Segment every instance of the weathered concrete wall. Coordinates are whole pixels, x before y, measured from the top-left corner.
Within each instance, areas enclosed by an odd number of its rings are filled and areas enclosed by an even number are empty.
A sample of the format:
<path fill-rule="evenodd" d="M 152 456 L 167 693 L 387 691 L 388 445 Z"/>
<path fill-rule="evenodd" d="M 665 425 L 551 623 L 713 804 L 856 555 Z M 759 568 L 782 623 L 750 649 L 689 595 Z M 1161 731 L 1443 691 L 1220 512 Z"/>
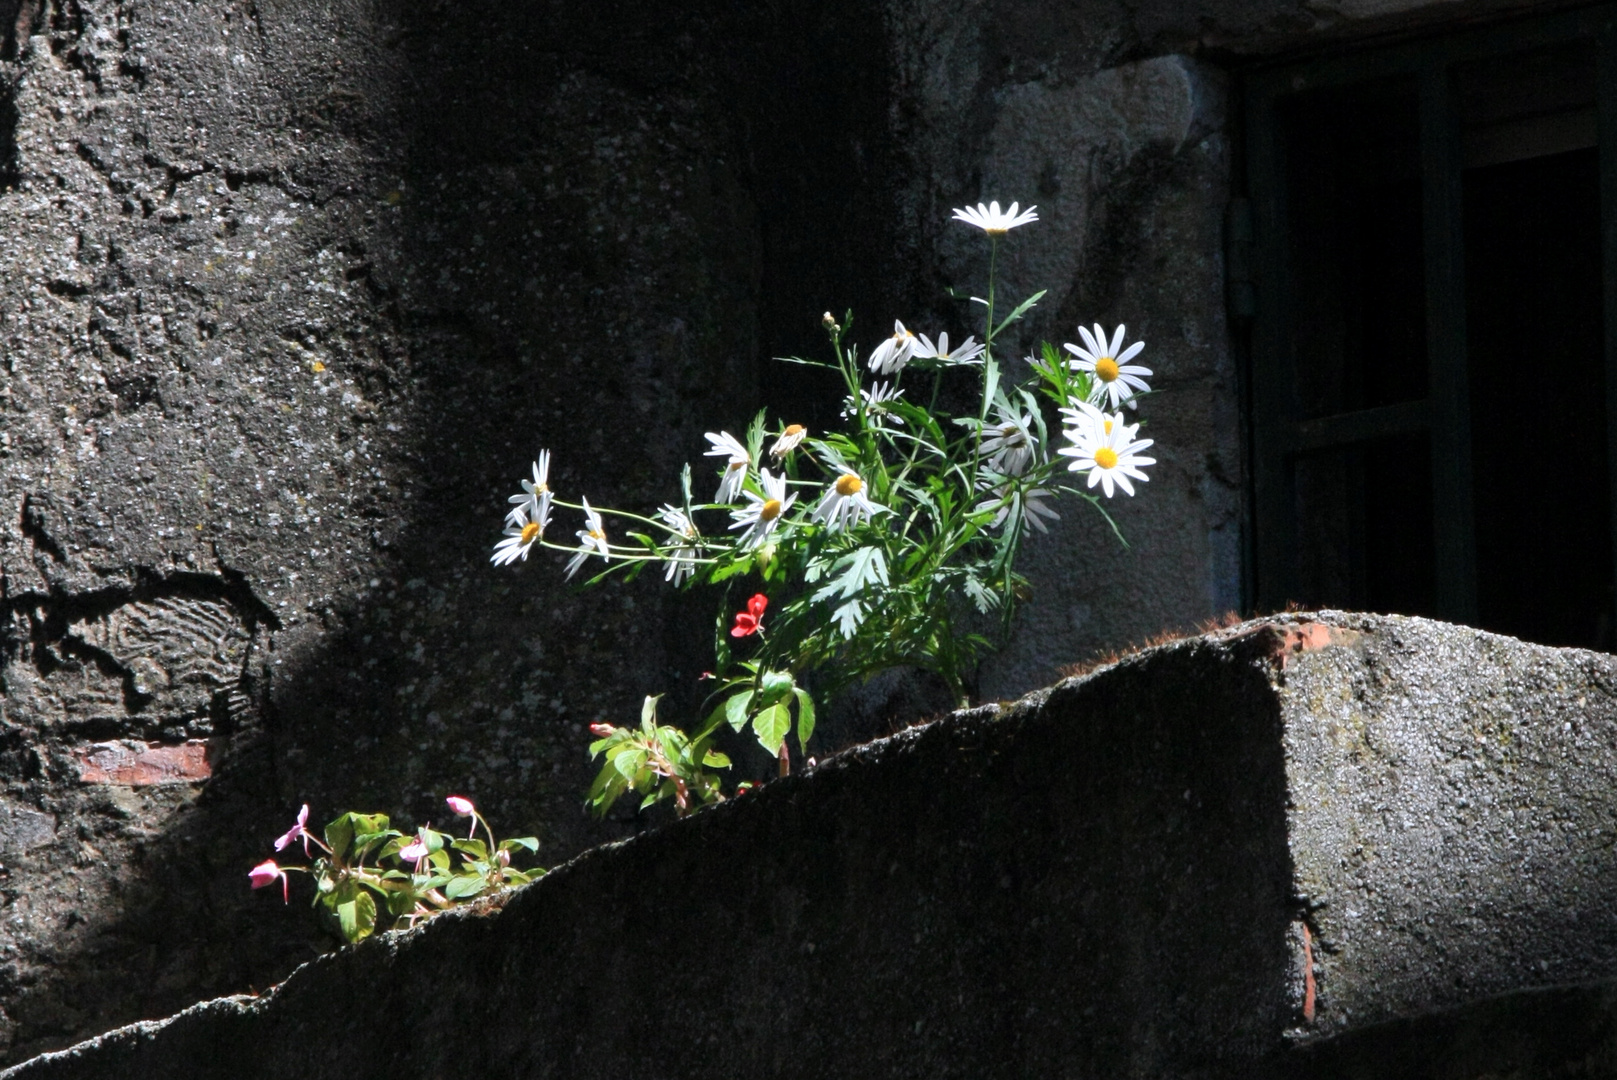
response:
<path fill-rule="evenodd" d="M 539 831 L 553 860 L 635 829 L 632 820 L 593 825 L 582 814 L 584 723 L 630 713 L 643 692 L 695 693 L 711 611 L 655 587 L 569 594 L 546 558 L 507 574 L 486 567 L 504 496 L 541 444 L 556 450 L 558 487 L 625 504 L 654 506 L 709 427 L 738 424 L 760 399 L 833 423 L 814 379 L 765 358 L 816 347 L 819 311 L 854 306 L 866 328 L 934 306 L 942 284 L 981 272 L 948 208 L 984 197 L 1040 203 L 1044 222 L 1013 237 L 1012 279 L 1054 291 L 1029 329 L 1068 341 L 1077 320 L 1124 320 L 1148 339 L 1162 392 L 1146 408 L 1164 463 L 1121 521 L 1136 546 L 1127 553 L 1076 509 L 1030 560 L 1036 592 L 1008 656 L 983 673 L 985 695 L 1013 695 L 1048 680 L 1057 664 L 1235 604 L 1239 477 L 1233 376 L 1222 310 L 1218 239 L 1231 158 L 1222 63 L 1231 56 L 1491 11 L 1497 4 L 1110 3 L 709 3 L 369 0 L 0 0 L 0 979 L 0 1055 L 14 1057 L 212 994 L 265 984 L 328 943 L 246 895 L 240 876 L 295 807 L 376 806 L 423 820 L 451 788 L 474 795 L 508 828 Z"/>
<path fill-rule="evenodd" d="M 313 962 L 266 996 L 217 1000 L 162 1023 L 140 1024 L 6 1072 L 5 1077 L 446 1075 L 470 1059 L 493 1076 L 876 1076 L 909 1077 L 1367 1075 L 1426 1060 L 1430 1075 L 1460 1076 L 1525 1055 L 1518 1077 L 1569 1075 L 1564 1063 L 1610 1061 L 1617 1037 L 1607 990 L 1542 991 L 1617 977 L 1617 659 L 1545 648 L 1423 620 L 1326 614 L 1254 624 L 1148 651 L 1005 708 L 985 706 L 850 752 L 730 804 L 581 858 L 481 915 L 453 916 Z"/>

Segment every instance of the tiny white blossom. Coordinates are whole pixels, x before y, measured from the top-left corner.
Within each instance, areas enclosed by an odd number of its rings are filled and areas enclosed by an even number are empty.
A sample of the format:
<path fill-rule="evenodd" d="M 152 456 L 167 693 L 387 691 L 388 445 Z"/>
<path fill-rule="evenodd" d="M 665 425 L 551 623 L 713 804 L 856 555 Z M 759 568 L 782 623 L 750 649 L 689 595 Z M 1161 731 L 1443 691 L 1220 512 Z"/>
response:
<path fill-rule="evenodd" d="M 735 503 L 742 491 L 747 475 L 750 459 L 747 449 L 733 436 L 727 432 L 706 433 L 704 437 L 714 446 L 703 456 L 721 456 L 727 459 L 715 499 L 719 503 Z"/>
<path fill-rule="evenodd" d="M 1030 526 L 1042 533 L 1047 533 L 1048 529 L 1041 518 L 1059 520 L 1061 516 L 1042 502 L 1044 498 L 1053 497 L 1054 493 L 1044 488 L 1023 488 L 1008 478 L 1002 483 L 990 486 L 991 496 L 973 508 L 977 512 L 996 510 L 995 516 L 989 523 L 989 528 L 999 528 L 1010 520 L 1020 521 L 1023 525 Z"/>
<path fill-rule="evenodd" d="M 995 471 L 1007 475 L 1022 475 L 1033 461 L 1037 444 L 1036 438 L 1031 428 L 1032 414 L 1020 415 L 996 405 L 996 421 L 983 426 L 980 452 L 988 458 L 988 466 Z"/>
<path fill-rule="evenodd" d="M 996 200 L 985 206 L 980 203 L 975 207 L 954 209 L 954 218 L 982 229 L 990 236 L 1003 235 L 1011 229 L 1038 220 L 1034 205 L 1018 214 L 1019 204 L 1013 201 L 1008 211 L 1002 211 Z"/>
<path fill-rule="evenodd" d="M 525 561 L 532 546 L 542 539 L 544 530 L 549 524 L 551 502 L 547 497 L 535 504 L 539 512 L 539 517 L 529 518 L 529 507 L 526 502 L 516 507 L 508 518 L 503 538 L 495 547 L 491 562 L 496 565 L 508 565 L 520 559 Z"/>
<path fill-rule="evenodd" d="M 1136 393 L 1150 390 L 1141 376 L 1152 376 L 1151 369 L 1126 363 L 1144 349 L 1144 342 L 1137 342 L 1122 350 L 1126 327 L 1120 324 L 1109 342 L 1101 325 L 1095 324 L 1093 334 L 1081 325 L 1078 329 L 1087 349 L 1068 342 L 1064 347 L 1078 358 L 1068 362 L 1071 369 L 1088 372 L 1095 379 L 1090 399 L 1097 402 L 1103 397 L 1109 399 L 1110 407 L 1117 408 L 1122 402 L 1133 408 L 1138 406 L 1133 399 Z"/>
<path fill-rule="evenodd" d="M 849 472 L 843 474 L 829 486 L 825 496 L 812 515 L 812 520 L 825 522 L 834 532 L 854 526 L 878 513 L 887 512 L 887 508 L 873 503 L 865 493 L 863 480 L 855 474 Z"/>
<path fill-rule="evenodd" d="M 902 398 L 903 391 L 896 384 L 876 383 L 869 389 L 861 388 L 859 392 L 863 400 L 864 410 L 868 420 L 876 427 L 887 421 L 903 426 L 905 419 L 890 410 L 889 404 Z M 841 415 L 843 419 L 853 419 L 858 411 L 853 396 L 844 399 Z"/>
<path fill-rule="evenodd" d="M 657 514 L 685 543 L 676 544 L 666 559 L 665 580 L 677 586 L 694 573 L 696 552 L 694 542 L 699 535 L 698 530 L 684 511 L 669 505 L 663 505 Z"/>
<path fill-rule="evenodd" d="M 784 457 L 799 445 L 807 435 L 807 428 L 799 424 L 792 424 L 785 427 L 780 435 L 771 446 L 769 452 L 772 458 L 777 459 Z"/>
<path fill-rule="evenodd" d="M 883 375 L 895 374 L 903 369 L 913 356 L 917 345 L 917 336 L 908 331 L 900 321 L 895 320 L 895 333 L 872 352 L 868 362 L 869 369 Z"/>
<path fill-rule="evenodd" d="M 788 495 L 785 475 L 773 477 L 767 468 L 760 471 L 760 485 L 764 491 L 762 496 L 745 489 L 742 493 L 749 505 L 731 513 L 733 521 L 731 529 L 745 528 L 740 540 L 742 548 L 754 548 L 761 545 L 796 500 L 796 494 Z"/>
<path fill-rule="evenodd" d="M 919 336 L 920 344 L 913 353 L 915 359 L 936 359 L 947 364 L 971 364 L 986 351 L 986 346 L 975 342 L 974 337 L 970 337 L 952 352 L 949 348 L 948 334 L 944 332 L 939 335 L 935 345 L 925 334 Z"/>
<path fill-rule="evenodd" d="M 578 531 L 576 535 L 581 545 L 568 563 L 566 577 L 570 580 L 590 556 L 598 554 L 604 559 L 610 560 L 610 549 L 604 530 L 604 524 L 599 514 L 590 507 L 585 497 L 582 504 L 586 519 L 586 528 Z"/>
<path fill-rule="evenodd" d="M 519 509 L 525 508 L 525 520 L 548 522 L 550 506 L 553 496 L 547 482 L 550 463 L 550 454 L 548 450 L 542 450 L 533 465 L 533 481 L 520 481 L 524 493 L 510 496 L 508 501 L 514 506 L 507 516 L 507 524 L 517 524 Z"/>

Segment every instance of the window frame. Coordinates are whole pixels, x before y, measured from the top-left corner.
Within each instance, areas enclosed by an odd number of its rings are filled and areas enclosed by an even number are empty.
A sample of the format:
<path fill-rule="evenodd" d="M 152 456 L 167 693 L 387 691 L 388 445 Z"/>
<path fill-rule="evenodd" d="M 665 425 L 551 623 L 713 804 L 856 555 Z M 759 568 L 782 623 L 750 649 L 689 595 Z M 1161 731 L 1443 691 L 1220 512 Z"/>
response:
<path fill-rule="evenodd" d="M 1595 42 L 1604 363 L 1613 565 L 1617 568 L 1617 4 L 1607 3 L 1341 55 L 1257 66 L 1242 75 L 1246 200 L 1231 208 L 1231 313 L 1250 329 L 1246 387 L 1251 511 L 1248 594 L 1254 610 L 1276 610 L 1297 599 L 1300 532 L 1296 516 L 1296 462 L 1299 455 L 1397 435 L 1430 434 L 1438 617 L 1473 625 L 1478 617 L 1463 233 L 1461 129 L 1455 101 L 1454 67 L 1465 62 L 1577 41 Z M 1283 100 L 1296 93 L 1401 76 L 1418 81 L 1427 352 L 1430 378 L 1429 398 L 1303 420 L 1298 405 L 1285 179 L 1286 164 L 1280 117 Z"/>

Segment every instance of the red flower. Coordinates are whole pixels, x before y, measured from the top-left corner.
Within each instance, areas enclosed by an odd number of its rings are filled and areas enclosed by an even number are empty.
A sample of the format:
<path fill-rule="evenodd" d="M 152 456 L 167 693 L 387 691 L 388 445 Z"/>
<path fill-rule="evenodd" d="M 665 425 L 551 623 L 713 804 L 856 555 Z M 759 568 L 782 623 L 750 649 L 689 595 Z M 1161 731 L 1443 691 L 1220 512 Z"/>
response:
<path fill-rule="evenodd" d="M 761 620 L 768 603 L 767 597 L 763 594 L 756 594 L 747 602 L 747 611 L 736 613 L 735 623 L 730 632 L 732 636 L 738 638 L 747 636 L 761 631 Z"/>

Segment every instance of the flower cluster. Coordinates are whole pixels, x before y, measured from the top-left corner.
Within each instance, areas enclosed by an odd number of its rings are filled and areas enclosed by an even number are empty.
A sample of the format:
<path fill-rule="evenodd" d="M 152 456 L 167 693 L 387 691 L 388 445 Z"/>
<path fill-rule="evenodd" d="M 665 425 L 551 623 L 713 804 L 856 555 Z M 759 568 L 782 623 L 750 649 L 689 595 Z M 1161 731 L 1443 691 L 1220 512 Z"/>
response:
<path fill-rule="evenodd" d="M 732 586 L 752 578 L 759 584 L 731 625 L 719 622 L 712 708 L 691 734 L 656 720 L 657 698 L 648 698 L 639 728 L 597 724 L 592 753 L 606 760 L 588 801 L 599 811 L 632 790 L 647 804 L 669 798 L 682 813 L 725 796 L 705 770 L 730 764 L 710 743 L 721 726 L 750 731 L 786 772 L 792 732 L 804 753 L 814 725 L 814 697 L 898 664 L 938 673 L 961 702 L 968 701 L 977 661 L 994 643 L 985 635 L 985 617 L 997 618 L 1002 635 L 1026 583 L 1014 570 L 1021 544 L 1060 517 L 1050 504 L 1062 495 L 1073 495 L 1105 513 L 1100 498 L 1133 493 L 1154 463 L 1134 415 L 1153 371 L 1136 363 L 1145 343 L 1128 341 L 1126 328 L 1081 327 L 1064 354 L 1046 342 L 1029 358 L 1028 378 L 1007 379 L 995 355 L 995 344 L 1039 302 L 1042 292 L 1001 313 L 992 258 L 985 297 L 971 297 L 983 317 L 981 331 L 952 346 L 949 333 L 917 334 L 901 321 L 862 358 L 851 338 L 852 316 L 822 318 L 831 358 L 787 360 L 832 371 L 844 382 L 843 431 L 812 431 L 800 423 L 771 424 L 761 412 L 740 436 L 727 430 L 706 432 L 704 457 L 715 459 L 712 485 L 693 483 L 690 465 L 681 472 L 681 500 L 664 504 L 651 516 L 560 500 L 548 486 L 550 454 L 542 451 L 514 504 L 491 560 L 503 566 L 525 559 L 535 545 L 566 553 L 569 579 L 588 566 L 599 567 L 589 583 L 658 567 L 674 586 Z M 955 210 L 955 219 L 983 231 L 995 254 L 1008 232 L 1039 220 L 1035 210 L 993 203 Z M 555 543 L 544 537 L 554 506 L 584 514 L 576 545 Z M 940 408 L 946 381 L 975 380 L 977 406 L 957 417 Z M 1063 483 L 1068 473 L 1085 480 L 1081 488 Z"/>
<path fill-rule="evenodd" d="M 310 806 L 303 805 L 291 828 L 273 843 L 277 853 L 301 841 L 306 856 L 311 856 L 311 843 L 319 852 L 308 866 L 282 865 L 271 857 L 249 870 L 250 887 L 257 889 L 281 882 L 284 902 L 289 902 L 289 871 L 311 875 L 316 885 L 315 904 L 325 908 L 343 939 L 351 943 L 371 935 L 381 920 L 407 925 L 458 904 L 530 881 L 546 873 L 543 868 L 519 869 L 511 865 L 514 854 L 537 851 L 537 839 L 526 837 L 497 841 L 487 822 L 468 798 L 450 795 L 445 801 L 452 814 L 470 819 L 467 838 L 451 837 L 424 825 L 408 836 L 392 828 L 386 815 L 343 813 L 328 824 L 319 837 L 307 828 Z M 488 840 L 475 837 L 480 825 Z M 543 487 L 543 479 L 536 473 L 535 486 Z"/>

